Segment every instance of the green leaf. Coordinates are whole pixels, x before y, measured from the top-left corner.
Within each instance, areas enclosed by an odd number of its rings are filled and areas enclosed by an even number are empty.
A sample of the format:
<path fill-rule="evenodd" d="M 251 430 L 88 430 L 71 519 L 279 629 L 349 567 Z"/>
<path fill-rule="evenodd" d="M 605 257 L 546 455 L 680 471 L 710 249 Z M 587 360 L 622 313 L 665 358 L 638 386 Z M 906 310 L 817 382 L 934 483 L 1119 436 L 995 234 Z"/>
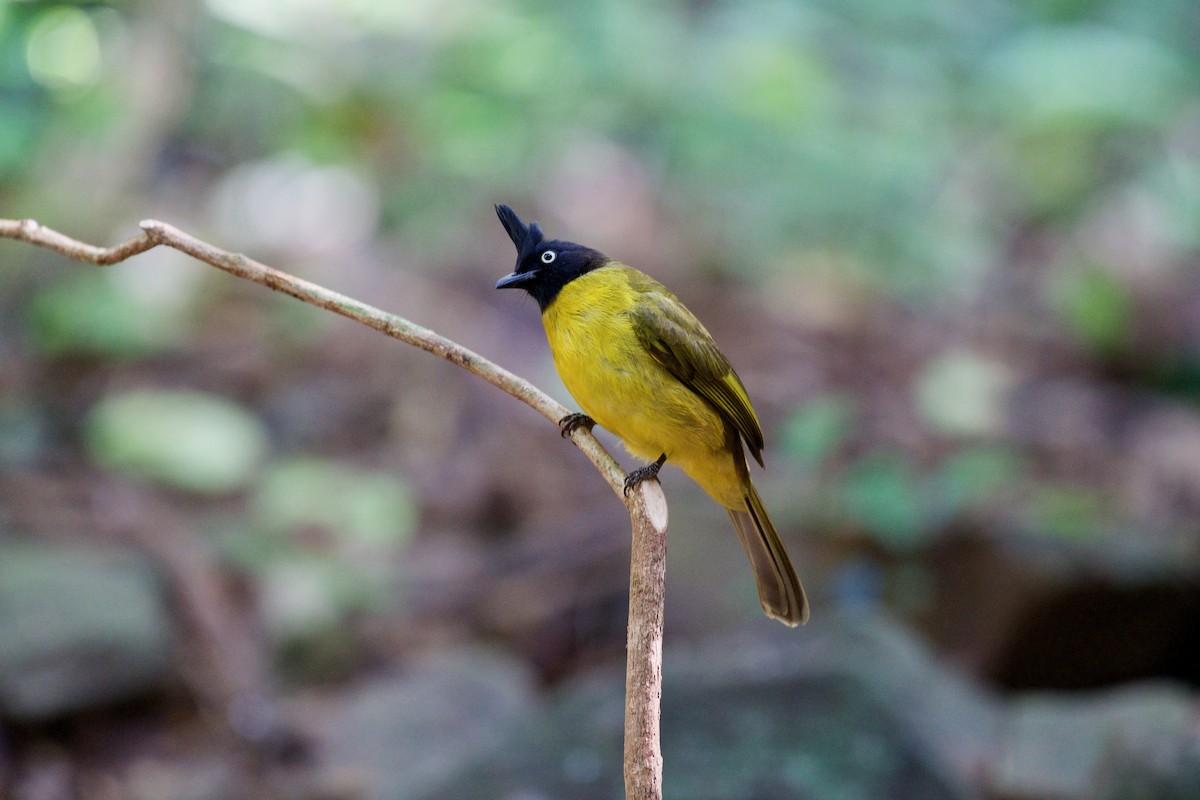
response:
<path fill-rule="evenodd" d="M 1083 487 L 1061 486 L 1047 486 L 1040 489 L 1033 499 L 1031 505 L 1037 530 L 1049 536 L 1067 539 L 1082 539 L 1100 531 L 1102 522 L 1107 515 L 1103 499 L 1096 491 Z"/>
<path fill-rule="evenodd" d="M 1058 307 L 1064 321 L 1079 340 L 1100 353 L 1108 354 L 1118 349 L 1130 337 L 1133 321 L 1133 304 L 1128 288 L 1109 272 L 1092 268 L 1071 277 L 1058 286 Z"/>
<path fill-rule="evenodd" d="M 832 454 L 846 439 L 854 422 L 854 411 L 851 399 L 840 395 L 826 395 L 806 401 L 795 408 L 783 426 L 782 447 L 786 456 L 807 467 L 816 467 Z"/>
<path fill-rule="evenodd" d="M 224 398 L 187 390 L 151 390 L 132 391 L 106 397 L 92 410 L 85 422 L 84 434 L 90 454 L 96 462 L 111 470 L 199 493 L 221 493 L 241 488 L 250 480 L 262 460 L 267 444 L 267 433 L 256 417 Z"/>
<path fill-rule="evenodd" d="M 898 457 L 889 455 L 875 455 L 861 461 L 847 474 L 842 492 L 843 503 L 849 516 L 884 545 L 901 550 L 919 546 L 929 536 L 925 511 L 920 497 L 917 478 L 910 464 Z"/>
<path fill-rule="evenodd" d="M 416 512 L 406 484 L 398 478 L 384 473 L 357 469 L 335 462 L 313 458 L 293 458 L 275 465 L 265 474 L 256 491 L 253 504 L 261 524 L 269 531 L 288 533 L 299 529 L 316 528 L 326 532 L 350 552 L 372 552 L 406 541 L 415 526 Z"/>
<path fill-rule="evenodd" d="M 952 515 L 989 500 L 1020 477 L 1025 466 L 1016 452 L 1009 448 L 1001 446 L 980 445 L 961 449 L 947 458 L 941 465 L 934 477 L 938 504 L 944 512 Z"/>
<path fill-rule="evenodd" d="M 84 355 L 130 357 L 159 352 L 173 344 L 178 335 L 176 327 L 167 315 L 151 307 L 113 281 L 107 273 L 86 272 L 41 291 L 32 301 L 29 319 L 33 340 L 42 352 L 51 355 Z"/>

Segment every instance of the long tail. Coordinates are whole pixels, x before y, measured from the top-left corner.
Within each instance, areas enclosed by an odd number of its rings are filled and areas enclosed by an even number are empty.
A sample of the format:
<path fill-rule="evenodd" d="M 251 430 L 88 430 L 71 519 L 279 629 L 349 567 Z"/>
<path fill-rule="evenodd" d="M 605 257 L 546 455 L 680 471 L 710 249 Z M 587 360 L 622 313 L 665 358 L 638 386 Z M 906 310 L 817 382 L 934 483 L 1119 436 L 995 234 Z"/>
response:
<path fill-rule="evenodd" d="M 727 509 L 753 568 L 761 605 L 767 615 L 792 626 L 808 622 L 809 608 L 806 596 L 781 540 L 754 487 L 747 482 L 748 489 L 744 509 Z"/>

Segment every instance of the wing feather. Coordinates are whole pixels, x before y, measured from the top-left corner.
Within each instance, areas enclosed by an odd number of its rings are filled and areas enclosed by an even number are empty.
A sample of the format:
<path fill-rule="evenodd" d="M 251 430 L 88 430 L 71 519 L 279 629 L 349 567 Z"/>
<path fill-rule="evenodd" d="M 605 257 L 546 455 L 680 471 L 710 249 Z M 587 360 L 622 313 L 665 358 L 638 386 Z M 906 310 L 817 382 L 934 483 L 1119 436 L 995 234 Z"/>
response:
<path fill-rule="evenodd" d="M 640 298 L 630 314 L 634 329 L 641 343 L 656 361 L 691 390 L 708 402 L 738 430 L 757 462 L 762 465 L 763 433 L 741 380 L 701 323 L 664 287 L 647 278 L 645 286 L 638 286 Z"/>

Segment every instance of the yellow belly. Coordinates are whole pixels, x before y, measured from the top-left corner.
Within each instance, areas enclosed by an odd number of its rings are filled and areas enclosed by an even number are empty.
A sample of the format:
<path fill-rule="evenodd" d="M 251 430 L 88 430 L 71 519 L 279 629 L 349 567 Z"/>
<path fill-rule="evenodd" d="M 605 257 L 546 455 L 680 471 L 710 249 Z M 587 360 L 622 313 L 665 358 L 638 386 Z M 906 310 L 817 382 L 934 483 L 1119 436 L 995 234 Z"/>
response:
<path fill-rule="evenodd" d="M 628 316 L 617 310 L 631 308 L 638 295 L 614 272 L 628 268 L 610 265 L 578 277 L 564 287 L 542 316 L 556 368 L 564 383 L 586 414 L 620 438 L 632 455 L 649 462 L 664 454 L 725 507 L 742 508 L 748 477 L 740 441 L 733 427 L 716 410 L 652 359 L 639 341 Z"/>

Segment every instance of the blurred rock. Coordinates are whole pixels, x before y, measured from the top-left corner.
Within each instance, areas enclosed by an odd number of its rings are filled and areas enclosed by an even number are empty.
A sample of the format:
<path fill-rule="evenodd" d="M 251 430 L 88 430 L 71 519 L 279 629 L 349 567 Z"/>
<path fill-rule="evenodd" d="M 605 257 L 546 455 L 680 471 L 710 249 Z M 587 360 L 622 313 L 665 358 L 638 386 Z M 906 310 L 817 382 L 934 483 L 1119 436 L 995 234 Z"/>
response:
<path fill-rule="evenodd" d="M 1069 695 L 1049 693 L 1032 693 L 1014 701 L 995 774 L 993 794 L 1006 798 L 1091 798 L 1102 797 L 1177 798 L 1183 800 L 1199 796 L 1186 785 L 1197 786 L 1200 777 L 1199 738 L 1194 728 L 1198 708 L 1195 697 L 1179 687 L 1163 684 L 1141 684 L 1094 695 Z M 1150 780 L 1139 784 L 1137 794 L 1119 792 L 1119 788 L 1147 778 L 1156 776 L 1158 789 L 1152 793 Z"/>
<path fill-rule="evenodd" d="M 979 774 L 999 738 L 1001 707 L 984 693 L 937 666 L 909 635 L 884 620 L 828 619 L 790 635 L 772 628 L 764 638 L 750 635 L 693 646 L 667 649 L 662 721 L 666 794 L 683 798 L 805 798 L 809 800 L 889 797 L 957 800 L 976 797 L 970 778 Z M 537 798 L 604 799 L 622 796 L 622 749 L 623 676 L 615 671 L 580 680 L 562 690 L 542 717 L 509 740 L 498 753 L 420 798 Z"/>
<path fill-rule="evenodd" d="M 1119 580 L 1112 576 L 1069 574 L 1026 597 L 1020 613 L 1015 616 L 1003 646 L 996 651 L 987 673 L 1003 685 L 1014 688 L 1045 689 L 1099 688 L 1129 681 L 1161 677 L 1179 679 L 1195 684 L 1200 680 L 1200 588 L 1193 580 L 1165 575 L 1136 582 Z"/>
<path fill-rule="evenodd" d="M 464 649 L 447 652 L 418 665 L 400 677 L 381 679 L 358 690 L 346 701 L 327 735 L 325 760 L 342 785 L 354 785 L 364 799 L 397 800 L 424 797 L 430 787 L 441 786 L 472 765 L 490 762 L 528 721 L 536 708 L 530 672 L 518 662 L 481 649 Z"/>
<path fill-rule="evenodd" d="M 1143 685 L 1097 694 L 1026 694 L 1008 703 L 935 662 L 911 634 L 881 618 L 826 618 L 789 637 L 772 630 L 667 650 L 662 717 L 665 794 L 691 800 L 908 798 L 962 800 L 984 796 L 1020 800 L 1035 798 L 1185 800 L 1199 796 L 1200 776 L 1196 698 L 1186 690 L 1166 685 Z M 624 679 L 617 669 L 581 678 L 566 686 L 489 751 L 468 750 L 458 770 L 443 764 L 442 781 L 409 790 L 367 796 L 469 800 L 488 798 L 603 800 L 623 796 L 621 757 Z M 407 737 L 373 745 L 412 758 Z M 444 726 L 418 711 L 417 722 L 436 732 Z M 416 787 L 399 769 L 385 774 Z"/>
<path fill-rule="evenodd" d="M 948 658 L 1008 689 L 1080 689 L 1099 688 L 1133 680 L 1164 677 L 1197 684 L 1200 680 L 1200 587 L 1189 573 L 1188 561 L 1182 558 L 1166 564 L 1163 553 L 1149 554 L 1128 548 L 1090 549 L 1085 544 L 1031 539 L 1022 546 L 965 534 L 944 540 L 931 550 L 928 560 L 938 592 L 925 623 L 925 631 Z"/>
<path fill-rule="evenodd" d="M 132 553 L 94 547 L 50 547 L 0 540 L 0 716 L 29 723 L 131 698 L 165 683 L 171 673 L 172 629 L 166 606 L 150 564 Z"/>
<path fill-rule="evenodd" d="M 1170 741 L 1127 743 L 1101 766 L 1098 783 L 1101 788 L 1095 795 L 1102 800 L 1126 800 L 1131 797 L 1146 800 L 1189 800 L 1200 797 L 1200 739 L 1193 723 L 1190 733 Z"/>
<path fill-rule="evenodd" d="M 689 676 L 689 694 L 664 706 L 664 737 L 670 737 L 669 722 L 678 714 L 691 730 L 714 714 L 709 696 L 725 695 L 725 722 L 709 727 L 710 760 L 743 765 L 745 782 L 733 793 L 704 793 L 719 775 L 707 775 L 690 796 L 845 798 L 960 798 L 976 796 L 969 782 L 987 760 L 998 739 L 1002 710 L 998 702 L 962 677 L 941 667 L 910 633 L 885 618 L 854 615 L 810 625 L 793 637 L 772 637 L 753 642 L 725 642 L 678 660 L 680 672 Z M 764 775 L 776 774 L 774 792 L 760 793 Z M 679 750 L 676 760 L 692 759 L 682 741 L 665 745 Z M 759 727 L 758 737 L 746 734 Z"/>

